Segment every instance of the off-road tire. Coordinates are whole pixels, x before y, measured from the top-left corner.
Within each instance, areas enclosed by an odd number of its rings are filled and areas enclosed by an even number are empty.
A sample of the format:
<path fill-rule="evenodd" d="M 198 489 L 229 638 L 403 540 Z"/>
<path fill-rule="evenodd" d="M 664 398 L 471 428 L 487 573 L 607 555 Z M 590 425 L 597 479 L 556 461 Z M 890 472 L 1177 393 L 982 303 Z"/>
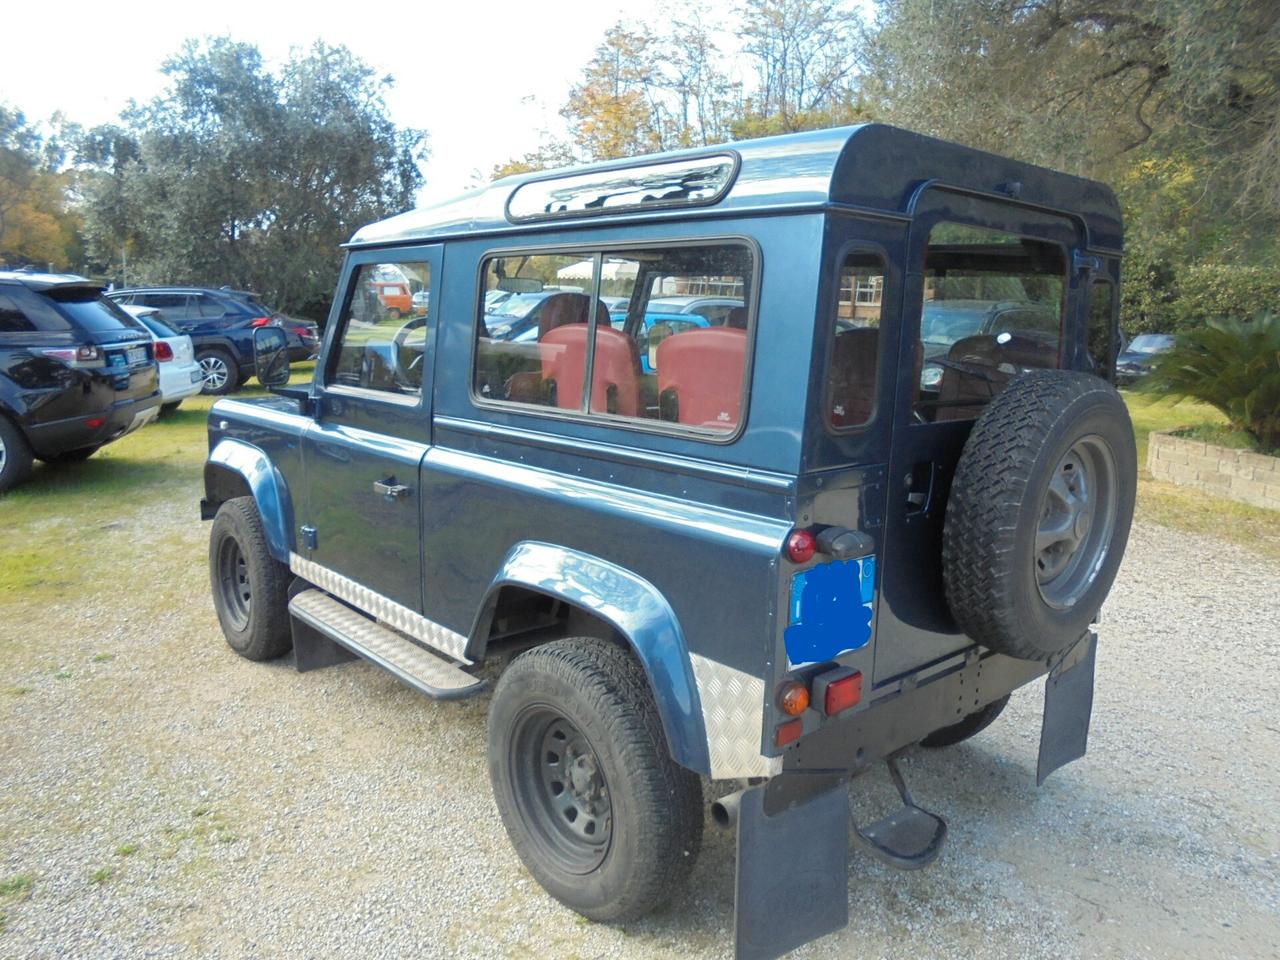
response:
<path fill-rule="evenodd" d="M 1015 378 L 983 411 L 964 446 L 952 483 L 944 521 L 942 561 L 946 597 L 954 618 L 966 634 L 989 649 L 1022 659 L 1045 660 L 1068 649 L 1089 629 L 1112 585 L 1121 562 L 1132 519 L 1136 486 L 1136 456 L 1132 426 L 1125 404 L 1111 384 L 1089 374 L 1042 369 Z M 1099 458 L 1098 503 L 1106 502 L 1105 525 L 1100 513 L 1085 526 L 1084 540 L 1097 545 L 1073 570 L 1081 571 L 1070 599 L 1054 606 L 1047 598 L 1055 583 L 1041 584 L 1036 570 L 1042 555 L 1036 545 L 1042 517 L 1048 517 L 1050 484 L 1081 448 Z"/>
<path fill-rule="evenodd" d="M 495 800 L 513 846 L 530 873 L 552 896 L 582 915 L 600 922 L 624 922 L 647 914 L 670 898 L 689 875 L 700 848 L 704 815 L 700 778 L 672 760 L 645 673 L 632 656 L 618 645 L 589 637 L 554 641 L 519 655 L 505 671 L 495 690 L 490 708 L 488 762 Z M 546 710 L 560 715 L 582 735 L 593 752 L 607 790 L 611 836 L 600 862 L 569 871 L 549 849 L 546 831 L 528 798 L 527 776 L 522 780 L 522 730 Z"/>
<path fill-rule="evenodd" d="M 939 729 L 928 735 L 921 741 L 921 745 L 927 748 L 940 748 L 955 745 L 972 737 L 984 730 L 994 722 L 1004 710 L 1010 698 L 1008 694 L 968 715 L 958 722 Z"/>
<path fill-rule="evenodd" d="M 253 498 L 247 496 L 228 500 L 221 505 L 214 519 L 210 536 L 209 559 L 213 602 L 225 637 L 233 650 L 249 660 L 260 661 L 273 659 L 286 653 L 292 646 L 287 593 L 290 576 L 288 568 L 270 555 L 262 522 Z M 230 582 L 235 575 L 227 569 L 226 551 L 233 551 L 233 545 L 243 563 L 243 583 Z M 246 588 L 248 594 L 242 606 L 232 594 Z"/>
<path fill-rule="evenodd" d="M 22 432 L 4 416 L 0 414 L 0 493 L 4 493 L 24 481 L 30 474 L 33 463 L 33 455 Z"/>
<path fill-rule="evenodd" d="M 202 376 L 206 376 L 205 361 L 214 360 L 220 361 L 225 370 L 225 379 L 218 386 L 210 386 L 207 380 L 202 382 L 201 393 L 205 395 L 224 396 L 232 393 L 239 387 L 240 369 L 238 364 L 230 352 L 220 347 L 208 347 L 197 350 L 196 359 L 201 365 Z"/>

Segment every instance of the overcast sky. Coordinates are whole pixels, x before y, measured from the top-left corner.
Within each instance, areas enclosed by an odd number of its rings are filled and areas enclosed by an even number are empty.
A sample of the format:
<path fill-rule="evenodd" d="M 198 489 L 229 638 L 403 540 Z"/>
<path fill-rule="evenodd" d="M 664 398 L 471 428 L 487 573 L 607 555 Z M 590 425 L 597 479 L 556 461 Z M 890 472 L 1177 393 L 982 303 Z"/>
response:
<path fill-rule="evenodd" d="M 255 44 L 273 66 L 286 57 L 291 46 L 308 46 L 317 39 L 346 46 L 377 70 L 397 78 L 387 102 L 397 125 L 427 129 L 432 153 L 425 170 L 428 182 L 418 202 L 432 202 L 464 190 L 498 163 L 536 147 L 542 130 L 564 131 L 558 110 L 607 28 L 621 18 L 645 21 L 658 30 L 665 25 L 662 0 L 518 2 L 335 3 L 322 0 L 287 5 L 233 0 L 193 4 L 88 3 L 70 0 L 50 8 L 29 1 L 10 3 L 3 18 L 4 54 L 0 58 L 0 100 L 39 120 L 58 110 L 85 126 L 115 120 L 130 98 L 146 101 L 166 85 L 158 65 L 189 37 L 224 34 Z M 731 8 L 731 3 L 715 0 L 698 8 L 705 12 Z"/>

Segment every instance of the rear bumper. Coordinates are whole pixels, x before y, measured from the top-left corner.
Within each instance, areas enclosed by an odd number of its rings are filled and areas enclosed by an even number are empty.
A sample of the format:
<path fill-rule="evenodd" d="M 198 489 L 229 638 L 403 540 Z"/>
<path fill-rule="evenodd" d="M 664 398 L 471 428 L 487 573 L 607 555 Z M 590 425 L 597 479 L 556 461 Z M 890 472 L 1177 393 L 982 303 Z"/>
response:
<path fill-rule="evenodd" d="M 193 363 L 184 365 L 162 364 L 160 368 L 160 389 L 163 403 L 172 403 L 200 393 L 203 385 L 199 364 Z"/>
<path fill-rule="evenodd" d="M 33 426 L 28 429 L 28 439 L 36 456 L 54 455 L 68 451 L 107 443 L 118 439 L 151 421 L 157 415 L 161 401 L 161 395 L 158 391 L 143 398 L 119 401 L 105 410 L 87 412 L 83 415 Z M 90 422 L 99 419 L 105 421 L 95 428 Z"/>

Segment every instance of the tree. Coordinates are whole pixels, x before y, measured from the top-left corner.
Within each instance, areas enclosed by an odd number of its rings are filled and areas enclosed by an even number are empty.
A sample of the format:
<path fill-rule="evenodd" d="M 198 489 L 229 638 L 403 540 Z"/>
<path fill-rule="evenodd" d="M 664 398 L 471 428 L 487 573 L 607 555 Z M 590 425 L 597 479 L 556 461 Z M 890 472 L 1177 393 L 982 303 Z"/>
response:
<path fill-rule="evenodd" d="M 67 191 L 70 177 L 59 170 L 64 157 L 62 141 L 57 135 L 45 135 L 20 112 L 0 104 L 0 263 L 38 265 L 42 267 L 66 268 L 78 249 L 78 217 L 68 204 Z M 55 116 L 50 126 L 61 127 L 61 119 Z"/>
<path fill-rule="evenodd" d="M 133 105 L 122 117 L 122 125 L 96 128 L 81 138 L 78 158 L 95 171 L 86 188 L 86 231 L 90 250 L 101 262 L 114 264 L 122 246 L 129 252 L 131 281 L 246 287 L 259 291 L 280 309 L 323 317 L 331 293 L 342 244 L 357 227 L 411 206 L 422 177 L 417 164 L 425 157 L 424 132 L 396 129 L 388 117 L 383 96 L 393 78 L 379 77 L 346 49 L 318 43 L 307 51 L 294 51 L 278 76 L 268 72 L 256 47 L 219 38 L 202 42 L 190 41 L 162 67 L 172 81 L 167 91 L 146 105 Z"/>
<path fill-rule="evenodd" d="M 838 0 L 747 0 L 742 10 L 739 32 L 744 52 L 755 61 L 756 84 L 746 110 L 748 121 L 769 121 L 761 132 L 787 132 L 837 124 L 864 117 L 854 89 L 857 63 L 858 22 Z"/>

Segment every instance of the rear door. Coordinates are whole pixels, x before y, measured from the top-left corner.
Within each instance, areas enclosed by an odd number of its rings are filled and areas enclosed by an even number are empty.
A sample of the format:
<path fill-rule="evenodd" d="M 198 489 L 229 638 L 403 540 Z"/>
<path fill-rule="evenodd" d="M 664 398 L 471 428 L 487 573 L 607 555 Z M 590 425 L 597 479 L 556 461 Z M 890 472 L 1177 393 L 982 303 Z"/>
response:
<path fill-rule="evenodd" d="M 974 421 L 986 404 L 1014 374 L 1033 367 L 1058 367 L 1066 363 L 1073 339 L 1062 335 L 1066 319 L 1077 302 L 1069 265 L 1082 237 L 1076 222 L 1054 214 L 933 188 L 923 196 L 909 234 L 898 367 L 901 372 L 895 404 L 875 659 L 875 683 L 880 684 L 969 646 L 950 616 L 943 589 L 941 555 L 943 520 L 952 475 Z"/>
<path fill-rule="evenodd" d="M 338 301 L 330 317 L 325 348 L 316 371 L 317 419 L 304 436 L 304 457 L 308 489 L 307 524 L 300 541 L 308 559 L 420 614 L 422 607 L 419 467 L 431 441 L 430 412 L 432 356 L 435 322 L 433 315 L 405 317 L 390 309 L 377 295 L 377 284 L 389 276 L 427 288 L 440 277 L 441 247 L 434 245 L 387 251 L 353 253 L 348 259 Z"/>

